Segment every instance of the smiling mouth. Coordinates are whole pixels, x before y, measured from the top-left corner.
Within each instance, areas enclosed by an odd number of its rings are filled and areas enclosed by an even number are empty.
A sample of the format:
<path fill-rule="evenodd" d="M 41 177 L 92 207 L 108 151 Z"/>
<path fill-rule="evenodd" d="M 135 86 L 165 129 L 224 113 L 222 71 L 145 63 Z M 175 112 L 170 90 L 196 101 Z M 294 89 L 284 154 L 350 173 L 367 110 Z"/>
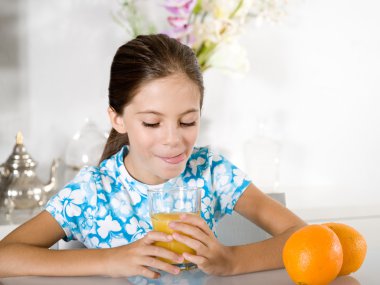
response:
<path fill-rule="evenodd" d="M 162 160 L 170 164 L 177 164 L 183 161 L 186 157 L 185 153 L 182 153 L 178 155 L 173 157 L 160 157 Z"/>

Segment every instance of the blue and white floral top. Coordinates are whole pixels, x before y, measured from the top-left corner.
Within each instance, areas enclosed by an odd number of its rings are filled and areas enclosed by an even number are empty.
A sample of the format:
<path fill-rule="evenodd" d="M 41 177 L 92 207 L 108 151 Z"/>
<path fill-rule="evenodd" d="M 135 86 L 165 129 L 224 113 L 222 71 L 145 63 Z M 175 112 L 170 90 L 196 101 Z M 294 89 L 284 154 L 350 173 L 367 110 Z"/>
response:
<path fill-rule="evenodd" d="M 75 178 L 54 196 L 50 199 L 46 206 L 46 210 L 53 216 L 62 227 L 65 232 L 67 241 L 74 239 L 79 240 L 88 248 L 109 248 L 128 244 L 141 238 L 152 229 L 147 202 L 147 189 L 152 187 L 197 186 L 202 188 L 201 207 L 201 215 L 215 234 L 215 226 L 217 221 L 226 214 L 232 213 L 235 204 L 250 182 L 244 173 L 222 156 L 215 154 L 207 147 L 195 147 L 182 174 L 160 185 L 148 185 L 138 181 L 130 176 L 125 167 L 123 161 L 128 152 L 128 148 L 124 146 L 119 152 L 102 162 L 99 167 L 84 167 Z"/>

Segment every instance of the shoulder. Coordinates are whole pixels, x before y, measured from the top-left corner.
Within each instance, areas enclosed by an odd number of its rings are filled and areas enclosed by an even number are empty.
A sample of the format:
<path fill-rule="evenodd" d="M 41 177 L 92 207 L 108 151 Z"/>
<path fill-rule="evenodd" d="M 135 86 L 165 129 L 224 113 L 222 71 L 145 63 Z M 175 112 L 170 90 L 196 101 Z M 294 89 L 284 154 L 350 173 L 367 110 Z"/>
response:
<path fill-rule="evenodd" d="M 54 198 L 62 203 L 67 199 L 75 199 L 76 204 L 90 203 L 91 204 L 95 203 L 98 194 L 103 191 L 107 192 L 111 191 L 113 185 L 116 183 L 118 175 L 117 172 L 118 169 L 112 157 L 109 159 L 105 160 L 98 166 L 87 166 L 82 168 L 73 179 L 64 186 L 57 194 Z"/>
<path fill-rule="evenodd" d="M 80 170 L 73 180 L 68 183 L 51 199 L 50 204 L 54 201 L 55 203 L 64 204 L 68 202 L 73 203 L 78 206 L 87 203 L 96 198 L 97 188 L 97 181 L 101 180 L 101 176 L 99 170 L 95 167 L 85 167 Z"/>
<path fill-rule="evenodd" d="M 194 147 L 193 151 L 187 163 L 185 173 L 185 177 L 201 176 L 204 178 L 210 177 L 210 173 L 211 175 L 217 167 L 225 161 L 225 158 L 216 151 L 208 146 L 203 147 Z"/>
<path fill-rule="evenodd" d="M 196 168 L 203 170 L 203 174 L 205 169 L 207 169 L 211 176 L 215 178 L 217 182 L 226 183 L 227 181 L 231 181 L 235 180 L 240 182 L 238 184 L 245 180 L 249 181 L 250 180 L 246 174 L 239 168 L 217 150 L 209 146 L 205 147 L 195 147 L 193 153 L 189 160 L 189 166 L 193 171 L 195 167 Z"/>
<path fill-rule="evenodd" d="M 216 168 L 222 167 L 220 166 L 224 165 L 231 165 L 231 164 L 226 157 L 219 153 L 218 151 L 213 148 L 209 146 L 204 146 L 206 147 L 194 147 L 193 153 L 192 154 L 189 159 L 188 163 L 190 167 L 194 167 L 209 168 L 212 173 Z"/>
<path fill-rule="evenodd" d="M 217 162 L 222 160 L 225 158 L 221 155 L 214 149 L 209 146 L 205 146 L 203 147 L 194 147 L 193 151 L 189 159 L 189 162 L 193 162 L 197 161 L 197 163 L 207 163 L 212 164 L 213 162 Z"/>
<path fill-rule="evenodd" d="M 82 185 L 101 185 L 110 183 L 114 180 L 117 175 L 114 169 L 110 169 L 105 167 L 92 166 L 89 166 L 82 168 L 72 181 L 65 186 L 65 188 L 69 187 L 70 188 L 74 188 L 78 187 Z"/>

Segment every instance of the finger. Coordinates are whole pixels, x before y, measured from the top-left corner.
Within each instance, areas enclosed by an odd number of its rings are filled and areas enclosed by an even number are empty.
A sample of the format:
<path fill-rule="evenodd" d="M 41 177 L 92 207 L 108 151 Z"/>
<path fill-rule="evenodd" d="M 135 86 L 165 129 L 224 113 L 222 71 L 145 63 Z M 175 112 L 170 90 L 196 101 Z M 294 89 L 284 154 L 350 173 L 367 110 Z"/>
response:
<path fill-rule="evenodd" d="M 141 263 L 146 266 L 167 272 L 175 275 L 180 273 L 180 269 L 176 266 L 168 263 L 157 258 L 145 256 L 141 258 Z"/>
<path fill-rule="evenodd" d="M 160 273 L 154 271 L 147 268 L 148 267 L 143 266 L 139 266 L 137 270 L 138 270 L 138 275 L 140 275 L 147 278 L 152 279 L 156 279 L 160 277 L 161 276 Z"/>
<path fill-rule="evenodd" d="M 207 224 L 200 216 L 191 214 L 182 214 L 180 217 L 180 221 L 186 223 L 191 224 L 199 228 L 205 233 L 210 236 L 214 236 L 213 232 L 212 232 Z"/>
<path fill-rule="evenodd" d="M 173 239 L 171 235 L 161 232 L 155 231 L 149 231 L 142 240 L 145 245 L 153 244 L 153 243 L 157 241 L 168 242 L 173 240 L 171 239 Z"/>
<path fill-rule="evenodd" d="M 145 256 L 159 257 L 173 261 L 175 263 L 181 263 L 184 261 L 183 256 L 165 248 L 158 246 L 152 245 L 148 245 L 150 246 L 146 246 L 141 249 L 141 254 Z"/>
<path fill-rule="evenodd" d="M 169 222 L 169 227 L 178 232 L 180 232 L 184 234 L 189 235 L 204 243 L 206 246 L 209 242 L 210 238 L 210 236 L 205 233 L 201 229 L 196 226 L 192 224 L 188 224 L 183 222 Z"/>
<path fill-rule="evenodd" d="M 174 234 L 173 232 L 173 238 L 179 242 L 182 243 L 195 250 L 195 252 L 199 254 L 201 252 L 204 254 L 202 255 L 207 255 L 208 248 L 205 244 L 200 241 L 179 233 L 175 232 Z"/>
<path fill-rule="evenodd" d="M 195 264 L 201 269 L 203 264 L 205 264 L 207 262 L 207 258 L 204 257 L 199 255 L 194 255 L 186 252 L 184 253 L 183 254 L 184 258 L 189 261 Z"/>

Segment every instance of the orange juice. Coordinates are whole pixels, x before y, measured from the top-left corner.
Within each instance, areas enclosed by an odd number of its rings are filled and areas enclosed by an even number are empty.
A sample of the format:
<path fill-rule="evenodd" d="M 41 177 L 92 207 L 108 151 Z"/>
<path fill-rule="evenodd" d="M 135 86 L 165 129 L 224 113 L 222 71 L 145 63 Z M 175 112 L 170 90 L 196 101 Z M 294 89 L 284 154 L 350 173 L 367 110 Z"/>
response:
<path fill-rule="evenodd" d="M 152 215 L 151 220 L 152 218 L 153 230 L 163 232 L 169 234 L 171 234 L 175 231 L 169 227 L 169 222 L 180 220 L 181 213 L 175 212 L 177 213 L 159 213 Z M 168 242 L 155 242 L 155 245 L 168 249 L 179 254 L 186 252 L 191 254 L 195 254 L 194 250 L 186 245 L 175 240 Z M 173 264 L 177 263 L 173 261 L 173 260 L 161 259 L 167 262 Z M 188 263 L 190 261 L 185 260 L 184 263 Z M 185 213 L 188 214 L 194 214 L 192 213 Z"/>

